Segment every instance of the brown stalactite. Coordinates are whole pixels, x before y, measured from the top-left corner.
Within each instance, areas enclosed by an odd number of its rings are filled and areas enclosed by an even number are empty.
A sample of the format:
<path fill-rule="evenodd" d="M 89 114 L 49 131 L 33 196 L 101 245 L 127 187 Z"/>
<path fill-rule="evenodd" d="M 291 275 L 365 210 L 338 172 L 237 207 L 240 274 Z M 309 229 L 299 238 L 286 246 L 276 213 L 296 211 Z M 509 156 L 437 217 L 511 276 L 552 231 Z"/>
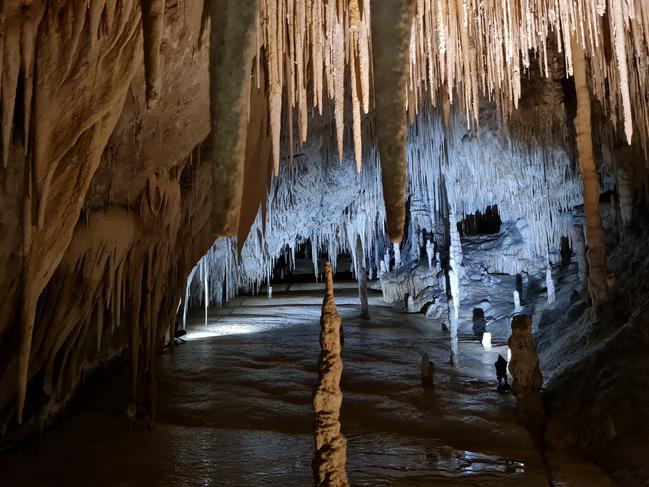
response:
<path fill-rule="evenodd" d="M 246 133 L 245 166 L 240 217 L 237 238 L 238 251 L 242 249 L 261 204 L 265 201 L 272 170 L 272 143 L 270 132 L 265 76 L 263 70 L 256 74 L 261 78 L 252 88 L 250 95 L 250 114 Z M 255 88 L 257 83 L 261 89 Z"/>
<path fill-rule="evenodd" d="M 144 65 L 146 80 L 146 93 L 147 103 L 149 106 L 159 97 L 160 91 L 160 63 L 160 52 L 164 23 L 165 0 L 140 0 L 140 4 L 142 13 L 142 21 L 144 56 Z"/>
<path fill-rule="evenodd" d="M 577 113 L 575 119 L 575 124 L 579 165 L 583 181 L 583 190 L 586 240 L 588 248 L 587 257 L 589 268 L 588 287 L 591 298 L 594 304 L 600 304 L 608 300 L 606 250 L 606 246 L 599 205 L 600 191 L 599 181 L 593 155 L 590 94 L 587 82 L 585 53 L 578 41 L 573 37 L 572 47 L 574 78 L 577 97 Z"/>
<path fill-rule="evenodd" d="M 391 241 L 397 243 L 402 240 L 405 222 L 406 156 L 407 129 L 406 120 L 409 45 L 412 19 L 415 14 L 415 0 L 395 0 L 387 2 L 372 2 L 371 6 L 375 115 L 376 134 L 381 163 L 383 188 L 387 223 L 387 232 Z"/>
<path fill-rule="evenodd" d="M 212 212 L 212 228 L 216 235 L 236 235 L 238 231 L 244 178 L 247 123 L 248 123 L 251 81 L 251 71 L 254 54 L 258 9 L 258 2 L 254 0 L 211 0 L 210 20 L 211 24 L 210 49 L 210 97 L 214 162 L 212 176 L 214 189 Z"/>

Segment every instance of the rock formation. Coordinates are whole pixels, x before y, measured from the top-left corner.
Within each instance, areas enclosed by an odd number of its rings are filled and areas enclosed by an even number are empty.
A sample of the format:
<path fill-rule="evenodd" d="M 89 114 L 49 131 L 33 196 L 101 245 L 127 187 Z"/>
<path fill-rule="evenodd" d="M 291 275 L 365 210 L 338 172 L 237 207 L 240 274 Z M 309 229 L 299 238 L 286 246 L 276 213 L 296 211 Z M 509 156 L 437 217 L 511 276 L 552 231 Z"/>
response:
<path fill-rule="evenodd" d="M 318 364 L 319 376 L 318 382 L 313 399 L 313 407 L 315 415 L 314 425 L 315 445 L 316 449 L 313 465 L 315 482 L 316 486 L 349 486 L 345 468 L 347 449 L 347 442 L 341 431 L 341 426 L 339 418 L 342 401 L 342 392 L 340 388 L 340 383 L 343 367 L 341 356 L 341 319 L 337 312 L 333 292 L 333 274 L 331 264 L 327 262 L 324 269 L 325 275 L 326 292 L 323 302 L 320 322 L 321 326 L 320 340 L 321 352 Z"/>
<path fill-rule="evenodd" d="M 355 258 L 371 273 L 382 268 L 387 300 L 411 296 L 416 310 L 434 303 L 436 312 L 445 305 L 439 252 L 430 272 L 432 250 L 439 250 L 455 276 L 449 282 L 452 362 L 457 365 L 457 314 L 463 268 L 475 277 L 498 273 L 535 275 L 556 264 L 561 241 L 582 221 L 576 209 L 584 202 L 586 240 L 578 230 L 571 240 L 583 276 L 582 249 L 587 248 L 591 301 L 600 304 L 614 294 L 607 271 L 607 252 L 617 245 L 616 279 L 630 308 L 619 311 L 628 316 L 646 291 L 643 244 L 649 126 L 649 5 L 642 0 L 506 1 L 502 2 L 407 0 L 383 1 L 214 0 L 206 3 L 171 0 L 5 0 L 0 3 L 0 297 L 0 432 L 19 435 L 30 425 L 50 425 L 102 365 L 130 363 L 128 417 L 133 423 L 143 383 L 146 421 L 155 419 L 155 362 L 168 332 L 174 328 L 180 299 L 184 317 L 195 307 L 219 305 L 240 291 L 255 292 L 272 282 L 276 261 L 285 253 L 293 266 L 295 249 L 309 245 L 317 276 L 319 255 L 328 254 L 334 268 L 338 254 L 353 253 L 359 237 L 363 247 Z M 496 204 L 503 223 L 498 236 L 463 237 L 465 259 L 461 258 L 456 221 Z M 410 267 L 423 228 L 437 249 L 427 249 L 429 273 Z M 616 188 L 623 233 L 605 230 L 609 196 Z M 466 245 L 475 245 L 485 254 L 482 262 L 470 262 Z M 390 272 L 390 242 L 404 253 L 394 255 L 396 271 Z M 599 339 L 604 346 L 620 338 L 608 330 Z"/>
<path fill-rule="evenodd" d="M 368 298 L 367 275 L 364 260 L 362 256 L 364 255 L 362 241 L 359 235 L 356 240 L 356 255 L 357 267 L 356 271 L 358 283 L 359 294 L 359 298 L 361 306 L 361 318 L 366 319 L 370 319 Z"/>
<path fill-rule="evenodd" d="M 435 378 L 434 380 L 435 372 L 435 368 L 433 363 L 430 359 L 428 353 L 423 353 L 421 361 L 421 379 L 423 387 L 429 388 L 434 387 L 435 383 Z"/>
<path fill-rule="evenodd" d="M 515 315 L 512 320 L 512 334 L 509 340 L 508 345 L 511 351 L 511 358 L 509 362 L 509 370 L 512 376 L 512 390 L 516 398 L 520 420 L 530 431 L 535 438 L 541 438 L 543 433 L 544 417 L 544 411 L 541 396 L 541 389 L 543 381 L 539 366 L 539 359 L 532 335 L 532 322 L 529 315 Z"/>
<path fill-rule="evenodd" d="M 588 244 L 587 256 L 589 267 L 588 287 L 593 303 L 601 303 L 608 300 L 606 252 L 599 202 L 600 196 L 600 187 L 593 156 L 591 125 L 591 111 L 590 94 L 587 83 L 586 66 L 586 58 L 582 47 L 573 36 L 572 48 L 574 76 L 577 98 L 577 111 L 575 122 L 580 171 L 582 176 L 584 187 L 583 195 L 584 199 L 585 224 L 586 240 Z"/>

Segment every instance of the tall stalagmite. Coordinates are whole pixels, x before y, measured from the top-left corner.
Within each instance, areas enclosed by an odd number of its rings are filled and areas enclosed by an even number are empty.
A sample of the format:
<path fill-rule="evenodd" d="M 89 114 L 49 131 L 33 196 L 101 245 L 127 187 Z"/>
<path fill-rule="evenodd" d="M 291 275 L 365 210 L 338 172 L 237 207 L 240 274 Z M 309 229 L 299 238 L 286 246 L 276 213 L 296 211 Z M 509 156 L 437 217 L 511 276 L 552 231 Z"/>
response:
<path fill-rule="evenodd" d="M 381 162 L 383 188 L 385 204 L 388 236 L 396 244 L 402 240 L 405 222 L 406 158 L 407 127 L 406 117 L 411 28 L 416 2 L 412 0 L 395 0 L 393 1 L 376 1 L 371 3 L 372 46 L 373 50 L 375 115 L 376 133 Z"/>
<path fill-rule="evenodd" d="M 590 95 L 587 83 L 585 54 L 579 42 L 573 37 L 572 48 L 574 77 L 577 100 L 577 113 L 575 119 L 575 124 L 579 164 L 584 186 L 583 191 L 586 239 L 588 247 L 587 257 L 589 266 L 588 289 L 594 304 L 606 301 L 608 297 L 607 280 L 606 246 L 602 224 L 599 201 L 600 195 L 600 187 L 593 154 L 591 126 L 591 110 Z"/>
<path fill-rule="evenodd" d="M 343 367 L 341 356 L 341 343 L 340 339 L 341 321 L 336 308 L 333 291 L 333 274 L 331 265 L 328 261 L 325 265 L 325 274 L 326 292 L 323 302 L 320 322 L 321 326 L 320 344 L 321 350 L 318 367 L 319 371 L 319 379 L 313 399 L 316 450 L 313 465 L 315 485 L 321 487 L 343 487 L 349 485 L 345 469 L 346 459 L 346 440 L 342 433 L 339 418 L 342 401 L 342 392 L 340 388 L 340 383 Z"/>

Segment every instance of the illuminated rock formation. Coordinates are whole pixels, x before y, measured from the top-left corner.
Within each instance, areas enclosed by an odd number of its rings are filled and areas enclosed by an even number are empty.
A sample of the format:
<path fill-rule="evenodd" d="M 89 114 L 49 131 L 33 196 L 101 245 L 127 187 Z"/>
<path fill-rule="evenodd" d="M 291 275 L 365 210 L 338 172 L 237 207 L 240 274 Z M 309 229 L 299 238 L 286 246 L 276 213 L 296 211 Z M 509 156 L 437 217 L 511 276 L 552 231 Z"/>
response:
<path fill-rule="evenodd" d="M 512 320 L 512 334 L 509 340 L 508 345 L 511 352 L 508 369 L 513 378 L 512 385 L 512 390 L 516 398 L 519 415 L 522 423 L 538 438 L 543 432 L 544 415 L 543 404 L 541 398 L 541 389 L 543 381 L 539 366 L 539 359 L 532 336 L 532 322 L 530 317 L 526 315 L 515 315 Z"/>
<path fill-rule="evenodd" d="M 339 418 L 342 401 L 342 392 L 340 388 L 340 383 L 343 367 L 341 356 L 341 319 L 337 312 L 333 292 L 333 274 L 331 264 L 327 262 L 324 269 L 325 275 L 326 292 L 323 302 L 320 322 L 321 326 L 320 341 L 321 351 L 318 364 L 319 374 L 318 384 L 315 391 L 313 399 L 315 438 L 316 451 L 313 463 L 315 486 L 345 486 L 349 485 L 345 468 L 347 449 L 347 442 L 341 431 L 341 426 Z"/>

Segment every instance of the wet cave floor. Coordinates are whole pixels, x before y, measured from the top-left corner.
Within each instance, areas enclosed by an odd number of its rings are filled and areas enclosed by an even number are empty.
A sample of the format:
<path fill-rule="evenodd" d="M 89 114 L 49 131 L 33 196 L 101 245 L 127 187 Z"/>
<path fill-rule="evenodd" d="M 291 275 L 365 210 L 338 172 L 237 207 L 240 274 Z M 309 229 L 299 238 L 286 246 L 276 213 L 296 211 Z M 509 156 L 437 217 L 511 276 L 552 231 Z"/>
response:
<path fill-rule="evenodd" d="M 311 397 L 316 382 L 319 350 L 319 316 L 323 292 L 314 286 L 298 285 L 275 289 L 275 297 L 240 297 L 210 314 L 207 328 L 198 316 L 192 321 L 186 343 L 160 356 L 157 421 L 154 431 L 148 431 L 142 420 L 134 431 L 127 432 L 124 411 L 126 391 L 126 370 L 101 384 L 77 414 L 28 443 L 0 454 L 0 486 L 312 486 L 311 462 L 314 451 Z M 341 427 L 348 442 L 347 470 L 351 485 L 382 486 L 548 486 L 543 460 L 527 434 L 516 422 L 513 396 L 497 394 L 493 366 L 499 352 L 506 356 L 506 347 L 497 344 L 488 352 L 471 336 L 460 341 L 461 368 L 455 372 L 448 364 L 447 337 L 439 324 L 420 315 L 406 315 L 383 304 L 379 293 L 370 298 L 371 321 L 361 321 L 354 283 L 337 284 L 336 299 L 344 330 Z M 549 460 L 556 485 L 597 487 L 612 485 L 603 473 L 585 460 L 552 454 Z M 436 365 L 436 389 L 424 390 L 420 384 L 421 353 L 427 352 Z"/>

